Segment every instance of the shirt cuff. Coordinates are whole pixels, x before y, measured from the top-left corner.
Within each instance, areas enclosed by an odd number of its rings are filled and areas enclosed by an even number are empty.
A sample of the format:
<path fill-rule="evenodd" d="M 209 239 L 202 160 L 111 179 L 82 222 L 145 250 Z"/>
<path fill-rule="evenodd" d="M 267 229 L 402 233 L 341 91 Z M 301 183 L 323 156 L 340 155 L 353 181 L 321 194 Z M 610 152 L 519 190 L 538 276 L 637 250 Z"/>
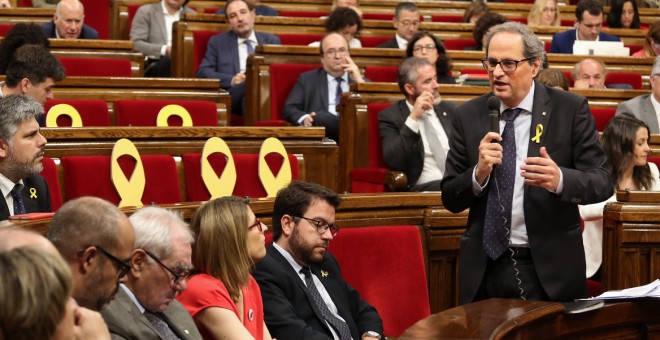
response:
<path fill-rule="evenodd" d="M 410 128 L 413 132 L 418 133 L 419 133 L 419 121 L 413 119 L 409 117 L 408 116 L 405 122 L 405 125 Z"/>
<path fill-rule="evenodd" d="M 163 45 L 161 48 L 160 54 L 161 56 L 165 56 L 166 54 L 167 45 Z"/>
<path fill-rule="evenodd" d="M 306 114 L 302 116 L 298 119 L 297 124 L 302 126 L 305 119 L 306 120 L 310 115 L 311 114 Z"/>
<path fill-rule="evenodd" d="M 488 185 L 490 176 L 489 174 L 487 178 L 486 177 L 486 181 L 483 186 L 479 185 L 479 184 L 476 179 L 476 165 L 473 169 L 472 178 L 472 188 L 473 194 L 477 195 L 475 196 L 480 196 L 487 185 Z"/>
<path fill-rule="evenodd" d="M 560 177 L 558 186 L 556 191 L 549 191 L 555 194 L 560 195 L 563 191 L 563 173 L 561 170 L 561 168 L 559 168 L 560 173 Z"/>

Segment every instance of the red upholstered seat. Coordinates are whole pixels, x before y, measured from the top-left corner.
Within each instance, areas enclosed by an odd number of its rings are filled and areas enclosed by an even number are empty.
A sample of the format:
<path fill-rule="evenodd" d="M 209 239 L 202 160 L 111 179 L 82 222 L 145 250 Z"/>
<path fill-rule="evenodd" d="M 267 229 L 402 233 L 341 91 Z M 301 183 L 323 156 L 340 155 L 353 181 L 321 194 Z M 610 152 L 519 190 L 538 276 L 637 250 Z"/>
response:
<path fill-rule="evenodd" d="M 132 66 L 130 60 L 126 59 L 96 58 L 65 58 L 59 57 L 59 59 L 66 71 L 66 76 L 85 76 L 108 77 L 132 77 Z"/>
<path fill-rule="evenodd" d="M 119 204 L 120 198 L 111 180 L 111 156 L 70 156 L 61 158 L 61 163 L 64 174 L 64 178 L 67 200 L 83 196 L 93 196 L 105 199 L 115 204 Z M 181 202 L 181 197 L 176 166 L 174 158 L 169 155 L 142 155 L 141 158 L 145 174 L 146 182 L 142 200 L 145 205 L 152 203 L 161 204 L 176 203 Z M 118 160 L 128 179 L 136 162 L 129 157 L 123 157 Z"/>
<path fill-rule="evenodd" d="M 81 117 L 83 126 L 88 127 L 110 126 L 110 120 L 107 103 L 103 100 L 71 99 L 58 99 L 54 100 L 48 100 L 44 106 L 44 110 L 47 116 L 52 107 L 59 104 L 68 104 L 72 106 L 77 110 Z M 58 126 L 61 127 L 71 126 L 72 122 L 69 116 L 60 116 L 57 120 Z"/>
<path fill-rule="evenodd" d="M 370 81 L 375 82 L 397 82 L 398 66 L 366 66 L 365 69 L 365 77 L 369 79 Z"/>
<path fill-rule="evenodd" d="M 658 167 L 659 169 L 660 167 L 660 157 L 656 156 L 654 157 L 650 157 L 648 158 L 648 162 L 652 162 L 656 164 Z"/>
<path fill-rule="evenodd" d="M 259 178 L 258 172 L 259 154 L 233 154 L 234 163 L 236 168 L 237 176 L 233 194 L 234 196 L 267 197 L 267 194 Z M 202 179 L 201 174 L 201 159 L 202 155 L 198 153 L 181 155 L 185 173 L 186 199 L 189 201 L 204 201 L 209 200 L 211 196 Z M 209 162 L 219 176 L 221 175 L 226 165 L 226 158 L 221 154 L 214 154 L 209 157 Z M 281 166 L 283 161 L 281 157 L 271 154 L 265 158 L 272 172 L 275 173 Z M 300 179 L 299 165 L 298 160 L 295 155 L 289 154 L 288 157 L 291 167 L 293 179 Z"/>
<path fill-rule="evenodd" d="M 44 156 L 43 161 L 43 169 L 40 173 L 44 178 L 48 184 L 52 211 L 56 211 L 62 204 L 62 199 L 60 186 L 58 174 L 56 165 L 53 159 Z"/>
<path fill-rule="evenodd" d="M 85 9 L 85 13 L 84 22 L 98 31 L 100 39 L 108 39 L 110 34 L 110 0 L 81 0 Z"/>
<path fill-rule="evenodd" d="M 282 10 L 284 11 L 279 11 L 279 16 L 282 17 L 304 17 L 317 18 L 330 15 L 329 14 L 329 12 L 323 11 L 300 11 Z"/>
<path fill-rule="evenodd" d="M 375 47 L 383 43 L 392 39 L 393 39 L 393 36 L 361 36 L 360 39 L 362 46 L 362 47 L 366 48 L 370 48 Z"/>
<path fill-rule="evenodd" d="M 197 70 L 206 53 L 209 39 L 216 34 L 223 32 L 221 31 L 214 31 L 200 30 L 198 31 L 196 30 L 192 32 L 194 49 L 193 52 L 194 69 Z"/>
<path fill-rule="evenodd" d="M 312 34 L 303 33 L 299 34 L 278 34 L 282 45 L 291 45 L 306 46 L 313 42 L 320 41 L 324 35 L 320 34 Z"/>
<path fill-rule="evenodd" d="M 218 118 L 217 107 L 214 102 L 201 100 L 117 100 L 114 104 L 114 109 L 116 116 L 118 126 L 156 126 L 156 122 L 159 111 L 165 106 L 171 104 L 179 105 L 185 108 L 192 118 L 193 126 L 218 126 Z M 178 117 L 171 117 L 167 120 L 170 126 L 182 126 L 182 120 Z"/>
<path fill-rule="evenodd" d="M 596 127 L 599 132 L 603 132 L 610 120 L 614 117 L 616 110 L 615 108 L 590 108 L 591 112 L 595 119 Z"/>
<path fill-rule="evenodd" d="M 13 26 L 12 24 L 0 24 L 0 36 L 4 37 L 6 34 Z"/>
<path fill-rule="evenodd" d="M 575 23 L 575 19 L 561 19 L 560 22 L 560 26 L 567 27 L 575 26 L 574 25 Z"/>
<path fill-rule="evenodd" d="M 375 307 L 383 321 L 385 336 L 398 337 L 410 326 L 417 321 L 430 315 L 430 308 L 423 252 L 419 228 L 414 226 L 384 226 L 378 227 L 344 228 L 330 243 L 329 250 L 337 259 L 341 267 L 344 279 L 360 293 L 361 298 Z"/>
<path fill-rule="evenodd" d="M 300 74 L 319 67 L 319 64 L 271 64 L 269 68 L 270 72 L 270 89 L 271 111 L 271 117 L 273 121 L 282 120 L 281 116 L 281 112 L 287 99 L 289 94 L 293 88 Z"/>
<path fill-rule="evenodd" d="M 128 21 L 128 26 L 127 31 L 130 35 L 131 28 L 132 26 L 132 22 L 137 11 L 143 4 L 129 4 L 127 5 Z"/>
<path fill-rule="evenodd" d="M 431 16 L 431 21 L 433 22 L 458 23 L 462 23 L 463 21 L 463 16 L 461 15 L 440 14 L 437 14 Z"/>
<path fill-rule="evenodd" d="M 626 47 L 630 48 L 630 55 L 631 55 L 643 49 L 645 45 L 641 44 L 624 44 L 624 47 Z"/>
<path fill-rule="evenodd" d="M 443 42 L 445 46 L 446 50 L 465 50 L 465 48 L 470 47 L 476 46 L 474 39 L 464 38 L 454 38 L 452 39 L 445 39 Z"/>
<path fill-rule="evenodd" d="M 382 20 L 389 21 L 393 20 L 395 14 L 391 13 L 363 13 L 362 18 L 364 20 Z"/>
<path fill-rule="evenodd" d="M 641 74 L 637 73 L 625 72 L 608 72 L 605 81 L 605 85 L 608 86 L 611 84 L 627 84 L 632 85 L 633 89 L 640 90 L 642 89 L 642 78 Z"/>

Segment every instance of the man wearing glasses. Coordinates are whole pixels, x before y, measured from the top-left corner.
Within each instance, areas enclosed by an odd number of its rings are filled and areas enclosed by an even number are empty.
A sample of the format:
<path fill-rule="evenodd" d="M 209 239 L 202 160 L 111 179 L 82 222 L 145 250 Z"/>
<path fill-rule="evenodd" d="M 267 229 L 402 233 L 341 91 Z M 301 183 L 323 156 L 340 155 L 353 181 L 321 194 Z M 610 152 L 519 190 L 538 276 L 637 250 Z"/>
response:
<path fill-rule="evenodd" d="M 379 48 L 392 48 L 406 50 L 408 43 L 415 33 L 417 33 L 419 29 L 421 15 L 418 8 L 414 2 L 400 2 L 395 9 L 395 16 L 393 20 L 393 24 L 396 31 L 395 38 L 385 42 L 377 46 Z"/>
<path fill-rule="evenodd" d="M 169 210 L 157 207 L 144 207 L 129 217 L 135 232 L 135 249 L 130 258 L 130 269 L 125 283 L 121 284 L 116 298 L 101 312 L 113 336 L 128 339 L 199 339 L 201 336 L 191 316 L 175 298 L 179 293 L 186 289 L 186 281 L 192 270 L 191 260 L 193 235 L 188 226 L 179 215 Z"/>
<path fill-rule="evenodd" d="M 349 83 L 360 83 L 365 81 L 356 65 L 350 57 L 350 52 L 347 41 L 339 33 L 329 33 L 321 40 L 320 51 L 322 67 L 301 74 L 289 95 L 282 111 L 283 118 L 293 124 L 307 127 L 314 126 L 322 126 L 326 128 L 326 136 L 338 142 L 339 136 L 339 113 L 336 108 L 343 93 L 349 91 Z"/>
<path fill-rule="evenodd" d="M 114 297 L 118 288 L 118 284 L 126 281 L 126 275 L 130 269 L 128 261 L 134 248 L 135 236 L 133 229 L 127 217 L 114 205 L 97 197 L 82 197 L 67 202 L 56 212 L 51 221 L 46 237 L 53 243 L 70 267 L 73 274 L 74 286 L 72 295 L 79 305 L 97 311 L 103 309 Z"/>
<path fill-rule="evenodd" d="M 627 112 L 632 114 L 637 118 L 645 122 L 650 128 L 650 133 L 655 134 L 660 133 L 660 104 L 660 56 L 655 57 L 655 58 L 650 77 L 650 81 L 652 90 L 650 94 L 645 94 L 623 102 L 617 107 L 616 114 Z"/>
<path fill-rule="evenodd" d="M 273 210 L 273 243 L 267 249 L 266 257 L 256 265 L 253 275 L 259 284 L 263 299 L 266 324 L 273 338 L 284 339 L 380 339 L 382 332 L 382 322 L 376 310 L 366 302 L 360 298 L 359 293 L 343 280 L 340 269 L 335 259 L 327 250 L 329 243 L 337 234 L 339 230 L 335 223 L 335 209 L 340 205 L 340 198 L 333 192 L 318 184 L 295 181 L 277 193 Z"/>
<path fill-rule="evenodd" d="M 559 33 L 553 35 L 550 53 L 560 53 L 573 54 L 573 45 L 576 40 L 595 41 L 620 41 L 620 38 L 603 32 L 601 32 L 603 20 L 603 6 L 601 2 L 597 0 L 580 0 L 577 5 L 575 12 L 576 20 L 575 24 L 576 28 Z"/>
<path fill-rule="evenodd" d="M 613 186 L 605 166 L 607 161 L 598 141 L 598 135 L 586 98 L 566 91 L 555 89 L 534 81 L 544 57 L 544 45 L 527 26 L 514 22 L 508 22 L 494 27 L 488 36 L 483 66 L 488 72 L 492 92 L 469 101 L 459 107 L 453 121 L 445 174 L 441 183 L 443 205 L 455 214 L 469 208 L 468 226 L 461 239 L 459 270 L 459 302 L 463 304 L 490 298 L 512 298 L 554 301 L 569 301 L 586 296 L 585 260 L 577 205 L 601 202 L 613 194 Z"/>

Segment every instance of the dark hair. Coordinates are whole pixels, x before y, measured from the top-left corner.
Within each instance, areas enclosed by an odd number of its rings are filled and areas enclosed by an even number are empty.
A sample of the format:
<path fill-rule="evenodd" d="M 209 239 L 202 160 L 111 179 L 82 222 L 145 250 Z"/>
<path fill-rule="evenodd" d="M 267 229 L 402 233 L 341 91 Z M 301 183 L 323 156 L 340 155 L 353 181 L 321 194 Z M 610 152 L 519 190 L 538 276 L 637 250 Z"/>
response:
<path fill-rule="evenodd" d="M 652 24 L 647 32 L 645 41 L 644 42 L 644 49 L 647 56 L 656 56 L 653 50 L 652 46 L 652 42 L 660 42 L 660 21 L 656 21 L 656 22 Z"/>
<path fill-rule="evenodd" d="M 632 3 L 634 14 L 633 19 L 629 28 L 639 29 L 641 25 L 641 21 L 639 17 L 639 13 L 637 5 L 634 0 L 611 0 L 610 5 L 610 10 L 607 16 L 607 23 L 610 28 L 624 28 L 621 19 L 624 4 L 628 2 Z"/>
<path fill-rule="evenodd" d="M 432 33 L 426 30 L 418 32 L 413 36 L 408 44 L 406 51 L 406 57 L 413 57 L 413 52 L 414 46 L 417 41 L 424 37 L 429 37 L 434 41 L 438 55 L 435 65 L 436 69 L 436 73 L 439 78 L 449 74 L 452 68 L 451 58 L 447 54 L 443 42 Z"/>
<path fill-rule="evenodd" d="M 555 69 L 543 69 L 539 73 L 535 79 L 540 83 L 553 87 L 559 87 L 566 91 L 570 90 L 569 89 L 569 84 L 568 80 L 562 71 Z"/>
<path fill-rule="evenodd" d="M 650 138 L 650 129 L 646 123 L 638 119 L 628 112 L 623 112 L 612 118 L 604 130 L 602 138 L 602 147 L 609 160 L 610 171 L 613 184 L 616 189 L 622 174 L 633 159 L 633 152 L 636 142 L 636 134 L 638 129 L 643 127 L 647 129 L 648 138 Z M 633 181 L 639 188 L 648 190 L 652 188 L 653 180 L 648 163 L 644 166 L 635 166 L 633 172 Z"/>
<path fill-rule="evenodd" d="M 42 45 L 49 49 L 49 40 L 44 34 L 40 26 L 34 24 L 18 23 L 11 28 L 4 37 L 0 45 L 0 74 L 6 74 L 7 68 L 14 55 L 15 51 L 20 47 L 27 44 L 31 44 Z"/>
<path fill-rule="evenodd" d="M 408 84 L 414 85 L 416 83 L 418 76 L 418 69 L 423 66 L 427 65 L 432 66 L 429 61 L 425 58 L 417 57 L 408 57 L 400 64 L 397 75 L 397 82 L 400 90 L 407 98 L 408 94 L 405 89 L 405 85 Z"/>
<path fill-rule="evenodd" d="M 254 6 L 252 4 L 245 0 L 228 0 L 225 5 L 224 7 L 224 11 L 225 19 L 228 21 L 229 18 L 227 13 L 227 9 L 229 5 L 233 2 L 237 1 L 241 1 L 245 3 L 250 11 L 252 11 L 254 10 Z"/>
<path fill-rule="evenodd" d="M 395 18 L 399 19 L 401 11 L 405 10 L 411 12 L 419 12 L 419 10 L 416 4 L 412 2 L 399 2 L 396 7 L 395 10 Z"/>
<path fill-rule="evenodd" d="M 480 0 L 474 0 L 467 6 L 464 12 L 463 19 L 463 23 L 469 23 L 471 17 L 477 15 L 481 15 L 485 14 L 489 12 L 489 9 L 486 3 Z"/>
<path fill-rule="evenodd" d="M 581 22 L 583 18 L 583 14 L 586 10 L 590 14 L 594 16 L 598 15 L 603 13 L 603 5 L 597 0 L 580 0 L 576 6 L 575 15 L 577 21 Z"/>
<path fill-rule="evenodd" d="M 13 59 L 9 64 L 6 74 L 6 85 L 9 87 L 16 87 L 22 79 L 26 78 L 34 85 L 44 82 L 47 78 L 51 78 L 57 82 L 63 80 L 66 75 L 63 67 L 57 58 L 52 55 L 46 47 L 39 45 L 26 45 L 17 49 Z"/>
<path fill-rule="evenodd" d="M 486 34 L 490 28 L 503 23 L 507 21 L 505 17 L 497 13 L 492 12 L 488 12 L 483 15 L 475 24 L 472 34 L 476 44 L 477 50 L 482 50 L 484 46 L 482 42 L 483 38 Z"/>
<path fill-rule="evenodd" d="M 282 233 L 282 229 L 281 220 L 282 216 L 286 214 L 294 216 L 303 216 L 311 204 L 317 200 L 324 201 L 331 205 L 336 209 L 339 205 L 341 201 L 340 197 L 335 193 L 329 189 L 316 183 L 297 181 L 293 181 L 286 187 L 279 190 L 276 196 L 273 208 L 272 226 L 273 230 L 273 240 L 277 241 Z"/>
<path fill-rule="evenodd" d="M 357 25 L 357 32 L 359 33 L 362 28 L 362 21 L 358 14 L 352 9 L 348 7 L 340 7 L 332 11 L 328 17 L 325 22 L 325 26 L 326 32 L 336 32 L 346 27 Z"/>

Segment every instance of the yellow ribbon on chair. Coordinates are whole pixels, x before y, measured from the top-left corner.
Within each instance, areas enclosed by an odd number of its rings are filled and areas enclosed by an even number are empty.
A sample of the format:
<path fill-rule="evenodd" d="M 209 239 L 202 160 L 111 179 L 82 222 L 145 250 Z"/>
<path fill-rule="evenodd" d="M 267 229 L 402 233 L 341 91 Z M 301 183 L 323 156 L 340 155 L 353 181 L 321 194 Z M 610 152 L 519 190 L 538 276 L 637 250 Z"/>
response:
<path fill-rule="evenodd" d="M 260 150 L 258 167 L 259 177 L 263 186 L 267 193 L 267 197 L 275 197 L 278 191 L 290 183 L 292 179 L 292 172 L 290 162 L 285 147 L 278 138 L 270 137 L 263 142 Z M 274 175 L 267 163 L 265 157 L 271 153 L 277 153 L 283 157 L 283 162 L 277 176 Z"/>
<path fill-rule="evenodd" d="M 211 196 L 211 200 L 223 196 L 231 196 L 235 187 L 237 176 L 234 160 L 228 145 L 220 137 L 211 137 L 205 144 L 202 155 L 201 164 L 202 179 Z M 226 165 L 220 177 L 218 177 L 208 159 L 208 157 L 215 153 L 222 153 L 227 159 Z"/>
<path fill-rule="evenodd" d="M 58 104 L 51 107 L 46 117 L 46 127 L 58 127 L 57 122 L 57 118 L 63 115 L 71 118 L 72 122 L 71 127 L 83 127 L 82 119 L 78 111 L 72 106 L 68 104 Z"/>
<path fill-rule="evenodd" d="M 134 144 L 128 139 L 122 138 L 116 142 L 112 152 L 111 161 L 111 179 L 121 199 L 118 207 L 132 206 L 141 207 L 143 205 L 141 200 L 145 189 L 146 179 L 142 162 L 138 151 Z M 136 161 L 135 167 L 129 179 L 127 179 L 118 162 L 119 157 L 126 155 L 134 157 Z"/>
<path fill-rule="evenodd" d="M 168 127 L 168 118 L 172 116 L 177 116 L 181 118 L 183 122 L 181 126 L 187 127 L 191 127 L 193 126 L 191 114 L 183 107 L 179 105 L 175 104 L 167 105 L 160 110 L 157 117 L 157 126 L 162 127 Z"/>

